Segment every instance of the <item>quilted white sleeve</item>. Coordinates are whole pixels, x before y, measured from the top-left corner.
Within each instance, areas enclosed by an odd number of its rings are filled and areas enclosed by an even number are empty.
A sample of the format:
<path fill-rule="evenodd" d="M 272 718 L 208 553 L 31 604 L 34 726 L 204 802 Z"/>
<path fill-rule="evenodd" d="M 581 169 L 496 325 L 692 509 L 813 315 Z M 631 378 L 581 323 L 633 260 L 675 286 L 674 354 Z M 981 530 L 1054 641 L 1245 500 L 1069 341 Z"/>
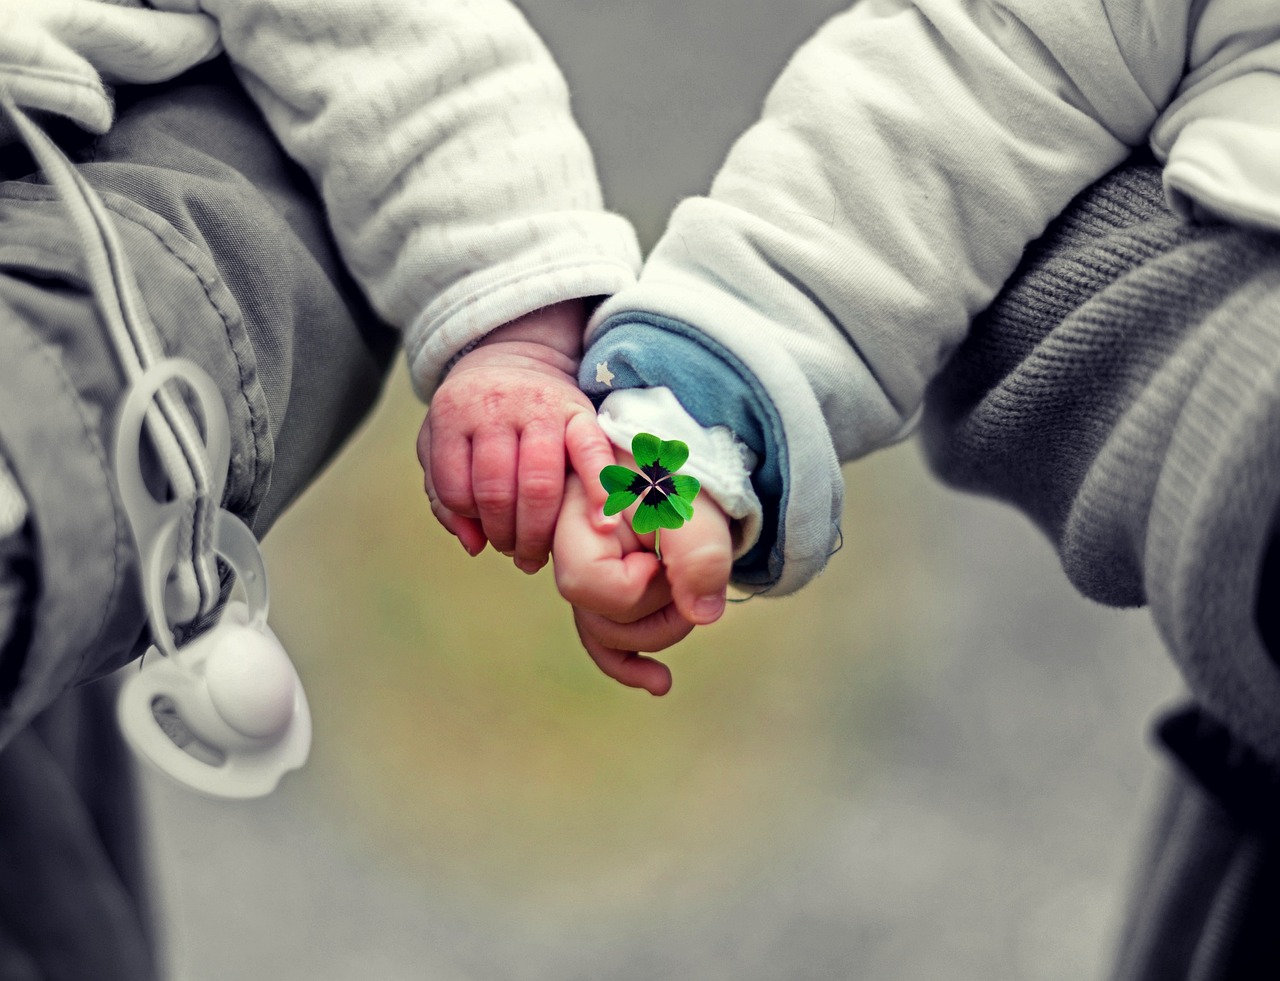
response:
<path fill-rule="evenodd" d="M 591 152 L 570 111 L 568 87 L 547 50 L 517 8 L 503 0 L 204 0 L 201 7 L 218 18 L 227 52 L 285 148 L 309 172 L 324 198 L 340 252 L 381 316 L 406 331 L 405 344 L 416 387 L 428 398 L 451 356 L 498 325 L 562 299 L 609 295 L 634 281 L 640 254 L 629 222 L 604 210 Z"/>

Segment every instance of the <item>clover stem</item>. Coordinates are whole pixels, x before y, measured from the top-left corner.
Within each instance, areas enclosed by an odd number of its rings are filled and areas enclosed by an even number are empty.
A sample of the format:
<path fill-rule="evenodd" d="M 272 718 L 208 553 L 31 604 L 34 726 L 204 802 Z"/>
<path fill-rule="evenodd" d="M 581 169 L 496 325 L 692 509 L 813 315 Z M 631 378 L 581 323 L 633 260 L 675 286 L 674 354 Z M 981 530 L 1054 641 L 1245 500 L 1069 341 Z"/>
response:
<path fill-rule="evenodd" d="M 661 528 L 655 529 L 654 538 L 654 552 L 661 564 L 662 558 L 660 547 L 660 540 L 659 542 Z"/>

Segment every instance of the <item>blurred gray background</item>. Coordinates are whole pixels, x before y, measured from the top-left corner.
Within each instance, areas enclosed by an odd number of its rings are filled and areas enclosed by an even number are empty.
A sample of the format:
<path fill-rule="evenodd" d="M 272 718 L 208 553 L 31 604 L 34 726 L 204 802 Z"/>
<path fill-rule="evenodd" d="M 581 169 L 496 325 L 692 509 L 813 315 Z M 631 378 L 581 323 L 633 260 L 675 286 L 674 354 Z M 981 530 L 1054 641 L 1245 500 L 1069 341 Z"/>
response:
<path fill-rule="evenodd" d="M 311 763 L 266 801 L 232 805 L 205 801 L 154 779 L 146 781 L 165 946 L 174 981 L 457 981 L 915 979 L 1051 981 L 1103 977 L 1161 767 L 1146 735 L 1150 716 L 1177 697 L 1177 682 L 1145 613 L 1099 609 L 1071 591 L 1046 541 L 1012 510 L 938 487 L 910 442 L 848 468 L 844 547 L 821 578 L 794 599 L 746 602 L 671 654 L 677 687 L 662 701 L 606 683 L 581 653 L 548 572 L 528 580 L 491 552 L 472 561 L 429 519 L 412 446 L 420 416 L 400 368 L 374 421 L 267 540 L 274 622 L 306 681 L 317 730 Z M 633 219 L 647 249 L 678 199 L 704 190 L 735 135 L 750 123 L 788 54 L 840 5 L 822 0 L 528 0 L 522 6 L 562 62 L 596 155 L 610 206 Z"/>

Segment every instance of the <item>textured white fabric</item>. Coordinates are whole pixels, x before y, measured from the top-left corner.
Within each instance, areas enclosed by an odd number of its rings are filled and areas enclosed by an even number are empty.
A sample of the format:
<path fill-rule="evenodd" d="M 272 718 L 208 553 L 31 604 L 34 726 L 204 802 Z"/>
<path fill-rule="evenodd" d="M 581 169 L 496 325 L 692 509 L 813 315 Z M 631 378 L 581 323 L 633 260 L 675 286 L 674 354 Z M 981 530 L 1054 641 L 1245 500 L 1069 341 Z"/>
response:
<path fill-rule="evenodd" d="M 125 81 L 142 83 L 169 79 L 220 51 L 216 22 L 203 15 L 180 15 L 142 9 L 140 3 L 119 5 L 78 0 L 0 0 L 0 81 L 20 107 L 65 116 L 92 133 L 106 132 L 114 112 L 107 83 Z M 0 119 L 0 135 L 7 134 L 7 123 Z"/>
<path fill-rule="evenodd" d="M 689 446 L 689 459 L 679 472 L 697 477 L 703 489 L 735 523 L 733 527 L 734 558 L 743 555 L 759 540 L 762 524 L 762 506 L 752 487 L 751 476 L 757 462 L 755 453 L 726 427 L 704 428 L 688 414 L 668 388 L 621 389 L 606 397 L 600 406 L 598 418 L 601 427 L 615 445 L 629 453 L 635 434 L 647 431 L 664 440 L 679 439 Z"/>
<path fill-rule="evenodd" d="M 552 303 L 580 296 L 606 296 L 633 282 L 641 257 L 629 222 L 605 211 L 588 144 L 571 116 L 568 88 L 548 52 L 516 7 L 503 0 L 201 0 L 158 0 L 164 11 L 111 5 L 92 0 L 0 0 L 0 81 L 21 105 L 66 115 L 93 132 L 110 126 L 112 105 L 104 82 L 169 78 L 223 48 L 287 152 L 307 170 L 322 194 L 342 257 L 383 318 L 406 331 L 405 345 L 417 391 L 429 398 L 452 354 L 501 324 Z"/>
<path fill-rule="evenodd" d="M 909 426 L 930 381 L 1015 268 L 1025 249 L 1074 196 L 1148 140 L 1179 181 L 1169 192 L 1197 202 L 1205 211 L 1280 229 L 1280 168 L 1275 167 L 1280 101 L 1280 6 L 1272 0 L 863 0 L 829 22 L 796 53 L 766 99 L 762 118 L 737 141 L 707 195 L 680 203 L 637 284 L 599 307 L 588 334 L 613 317 L 640 310 L 680 320 L 706 333 L 752 373 L 776 405 L 787 443 L 789 494 L 784 529 L 787 592 L 821 570 L 834 545 L 843 492 L 839 464 L 892 442 Z"/>

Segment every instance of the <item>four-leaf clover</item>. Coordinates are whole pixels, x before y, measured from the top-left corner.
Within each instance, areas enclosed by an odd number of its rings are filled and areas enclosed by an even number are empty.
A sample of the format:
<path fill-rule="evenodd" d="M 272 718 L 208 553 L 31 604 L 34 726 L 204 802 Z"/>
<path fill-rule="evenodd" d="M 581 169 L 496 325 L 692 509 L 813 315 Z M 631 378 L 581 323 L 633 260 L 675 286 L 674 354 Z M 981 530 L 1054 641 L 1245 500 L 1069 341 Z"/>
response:
<path fill-rule="evenodd" d="M 632 519 L 632 526 L 638 534 L 654 532 L 661 528 L 676 529 L 693 516 L 693 502 L 700 490 L 700 482 L 693 476 L 675 473 L 687 460 L 689 455 L 688 445 L 678 440 L 665 441 L 649 433 L 639 433 L 634 437 L 631 449 L 640 473 L 620 465 L 605 466 L 598 479 L 609 494 L 603 511 L 607 516 L 619 513 L 639 499 L 640 503 Z"/>

